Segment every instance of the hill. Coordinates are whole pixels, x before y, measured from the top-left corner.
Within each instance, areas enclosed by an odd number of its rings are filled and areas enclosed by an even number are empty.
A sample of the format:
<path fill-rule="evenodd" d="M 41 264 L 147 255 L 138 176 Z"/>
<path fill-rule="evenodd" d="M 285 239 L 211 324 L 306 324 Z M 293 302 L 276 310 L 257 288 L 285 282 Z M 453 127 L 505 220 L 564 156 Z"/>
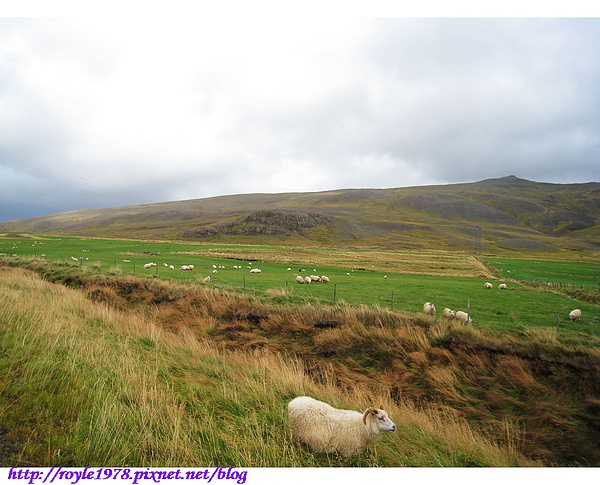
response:
<path fill-rule="evenodd" d="M 462 250 L 493 252 L 512 250 L 600 250 L 600 183 L 574 184 L 558 184 L 540 183 L 509 176 L 472 183 L 385 189 L 348 189 L 309 193 L 260 194 L 237 195 L 104 209 L 89 209 L 0 223 L 0 233 L 55 233 L 83 236 L 194 240 L 198 241 L 267 244 L 313 245 Z"/>

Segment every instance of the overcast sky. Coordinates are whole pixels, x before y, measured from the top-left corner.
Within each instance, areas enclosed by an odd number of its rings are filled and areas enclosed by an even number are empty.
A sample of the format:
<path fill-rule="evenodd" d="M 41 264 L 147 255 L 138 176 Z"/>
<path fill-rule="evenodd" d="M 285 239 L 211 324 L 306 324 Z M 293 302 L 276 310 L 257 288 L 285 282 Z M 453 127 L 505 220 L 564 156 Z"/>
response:
<path fill-rule="evenodd" d="M 441 18 L 370 18 L 354 16 L 211 16 L 192 14 L 145 18 L 0 18 L 0 221 L 86 208 L 108 207 L 244 193 L 310 192 L 341 188 L 381 188 L 466 182 L 511 175 L 542 182 L 571 183 L 600 181 L 600 19 Z"/>

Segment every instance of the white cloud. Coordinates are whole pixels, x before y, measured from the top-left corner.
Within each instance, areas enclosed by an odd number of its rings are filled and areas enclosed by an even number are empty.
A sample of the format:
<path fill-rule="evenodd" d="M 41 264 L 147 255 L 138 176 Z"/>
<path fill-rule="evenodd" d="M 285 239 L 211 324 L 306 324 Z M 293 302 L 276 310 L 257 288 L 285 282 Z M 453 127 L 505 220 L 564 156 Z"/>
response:
<path fill-rule="evenodd" d="M 5 207 L 0 219 L 44 212 L 252 192 L 314 191 L 347 187 L 384 187 L 469 181 L 511 174 L 545 182 L 599 181 L 600 113 L 599 19 L 363 19 L 330 15 L 318 17 L 219 16 L 107 17 L 69 19 L 0 20 L 0 173 L 12 175 L 0 178 L 0 203 Z M 30 201 L 45 201 L 31 208 Z"/>

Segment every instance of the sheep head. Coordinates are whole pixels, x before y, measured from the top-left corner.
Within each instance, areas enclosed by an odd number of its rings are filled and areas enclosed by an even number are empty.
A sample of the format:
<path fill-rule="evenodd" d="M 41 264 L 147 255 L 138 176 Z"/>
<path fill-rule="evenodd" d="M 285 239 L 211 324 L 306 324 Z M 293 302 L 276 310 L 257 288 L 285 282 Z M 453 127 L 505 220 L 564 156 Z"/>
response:
<path fill-rule="evenodd" d="M 382 409 L 372 408 L 368 408 L 363 414 L 363 423 L 367 426 L 367 419 L 370 419 L 371 428 L 375 427 L 377 433 L 381 431 L 387 431 L 394 432 L 396 429 L 396 425 L 389 418 L 387 412 Z"/>

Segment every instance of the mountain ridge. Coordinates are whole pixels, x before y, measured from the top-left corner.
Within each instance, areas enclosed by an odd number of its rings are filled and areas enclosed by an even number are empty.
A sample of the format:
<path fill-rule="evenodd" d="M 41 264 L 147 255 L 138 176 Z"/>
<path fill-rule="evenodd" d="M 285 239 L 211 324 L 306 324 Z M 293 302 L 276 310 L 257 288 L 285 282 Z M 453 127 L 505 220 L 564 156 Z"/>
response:
<path fill-rule="evenodd" d="M 391 248 L 435 248 L 453 250 L 486 250 L 491 251 L 512 249 L 565 250 L 600 250 L 600 183 L 555 184 L 530 181 L 511 176 L 466 183 L 378 189 L 374 188 L 337 189 L 317 192 L 297 192 L 273 194 L 240 194 L 101 209 L 85 209 L 0 223 L 0 233 L 60 234 L 82 236 L 195 240 L 203 242 L 218 242 L 331 246 L 371 246 Z"/>

